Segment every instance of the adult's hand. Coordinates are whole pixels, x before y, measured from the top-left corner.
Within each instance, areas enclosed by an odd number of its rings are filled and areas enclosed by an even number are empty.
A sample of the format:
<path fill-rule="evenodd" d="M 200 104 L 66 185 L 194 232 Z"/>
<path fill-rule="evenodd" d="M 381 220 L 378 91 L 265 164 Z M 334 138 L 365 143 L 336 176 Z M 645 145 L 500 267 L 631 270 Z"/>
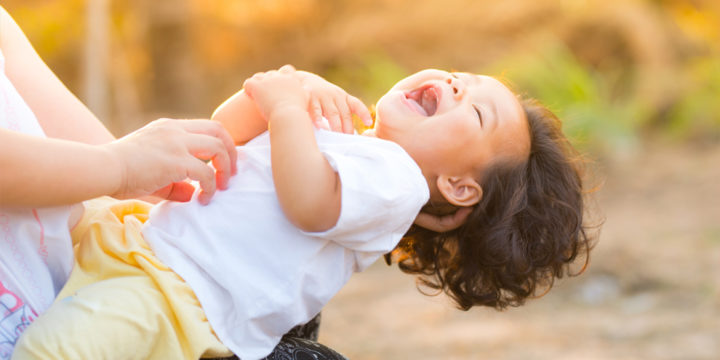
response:
<path fill-rule="evenodd" d="M 159 119 L 132 133 L 105 146 L 119 163 L 121 170 L 120 184 L 113 196 L 119 198 L 130 198 L 148 195 L 153 195 L 172 200 L 181 201 L 189 200 L 195 188 L 184 180 L 194 180 L 198 182 L 201 189 L 198 200 L 206 205 L 217 189 L 226 189 L 230 176 L 236 172 L 236 149 L 230 136 L 218 122 L 207 120 L 181 120 Z M 212 162 L 212 168 L 207 162 Z"/>
<path fill-rule="evenodd" d="M 451 214 L 441 216 L 433 215 L 428 213 L 422 212 L 418 214 L 414 222 L 418 226 L 437 232 L 447 232 L 458 228 L 463 225 L 472 211 L 473 207 L 463 207 Z"/>

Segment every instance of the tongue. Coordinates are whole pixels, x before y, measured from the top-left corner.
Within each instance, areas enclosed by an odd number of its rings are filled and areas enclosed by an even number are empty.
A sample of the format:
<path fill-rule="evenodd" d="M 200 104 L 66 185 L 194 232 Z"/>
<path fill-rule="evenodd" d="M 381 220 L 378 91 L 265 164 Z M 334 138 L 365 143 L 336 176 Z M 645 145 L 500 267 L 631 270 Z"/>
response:
<path fill-rule="evenodd" d="M 434 88 L 429 88 L 423 92 L 420 102 L 420 104 L 423 108 L 426 116 L 431 116 L 436 112 L 437 108 L 437 95 Z"/>
<path fill-rule="evenodd" d="M 421 114 L 428 117 L 427 112 L 423 106 L 416 101 L 412 99 L 409 99 L 410 104 Z"/>

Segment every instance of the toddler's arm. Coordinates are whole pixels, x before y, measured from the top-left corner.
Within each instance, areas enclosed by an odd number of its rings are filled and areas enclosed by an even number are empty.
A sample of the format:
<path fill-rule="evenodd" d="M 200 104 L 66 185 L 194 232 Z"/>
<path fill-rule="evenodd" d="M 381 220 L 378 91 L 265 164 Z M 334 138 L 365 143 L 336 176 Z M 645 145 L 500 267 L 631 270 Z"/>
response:
<path fill-rule="evenodd" d="M 270 132 L 271 154 L 273 177 L 279 202 L 285 214 L 290 221 L 304 231 L 324 231 L 334 226 L 340 216 L 341 194 L 341 184 L 337 174 L 320 151 L 315 139 L 313 126 L 308 110 L 309 98 L 293 68 L 285 65 L 281 70 L 257 74 L 245 82 L 245 89 L 255 102 L 261 114 L 267 119 Z"/>
<path fill-rule="evenodd" d="M 350 134 L 353 133 L 352 114 L 357 114 L 367 127 L 372 125 L 372 120 L 369 111 L 362 101 L 346 92 L 341 88 L 329 82 L 318 75 L 303 71 L 296 71 L 295 75 L 301 82 L 304 89 L 310 96 L 307 110 L 311 115 L 316 127 L 323 127 L 322 117 L 327 118 L 331 130 Z M 211 118 L 222 123 L 233 138 L 236 144 L 241 145 L 267 130 L 267 122 L 244 89 L 231 96 L 216 109 Z"/>
<path fill-rule="evenodd" d="M 236 145 L 240 145 L 244 144 L 258 135 L 267 130 L 268 124 L 259 111 L 254 102 L 243 89 L 238 92 L 229 98 L 218 107 L 211 116 L 211 119 L 220 122 L 225 128 L 231 136 Z"/>

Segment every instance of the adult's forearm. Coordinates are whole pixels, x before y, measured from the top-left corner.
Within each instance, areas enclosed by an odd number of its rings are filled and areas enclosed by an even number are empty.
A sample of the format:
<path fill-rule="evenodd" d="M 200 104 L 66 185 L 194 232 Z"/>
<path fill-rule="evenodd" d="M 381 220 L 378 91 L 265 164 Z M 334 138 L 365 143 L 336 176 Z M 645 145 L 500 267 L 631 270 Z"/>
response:
<path fill-rule="evenodd" d="M 22 134 L 0 129 L 0 142 L 3 146 L 3 152 L 0 152 L 0 206 L 51 206 L 75 203 L 99 196 L 113 194 L 121 186 L 122 176 L 122 165 L 105 147 L 55 139 L 46 139 Z"/>

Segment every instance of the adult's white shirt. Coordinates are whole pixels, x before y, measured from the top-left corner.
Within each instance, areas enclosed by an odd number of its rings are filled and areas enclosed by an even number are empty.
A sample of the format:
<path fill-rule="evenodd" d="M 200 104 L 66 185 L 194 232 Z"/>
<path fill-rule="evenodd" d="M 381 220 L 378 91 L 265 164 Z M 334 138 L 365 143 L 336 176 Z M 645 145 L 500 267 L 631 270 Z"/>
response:
<path fill-rule="evenodd" d="M 50 306 L 55 297 L 67 280 L 73 264 L 72 244 L 68 226 L 71 208 L 67 206 L 48 208 L 0 207 L 0 360 L 9 358 L 19 336 L 30 323 Z M 34 114 L 10 81 L 5 72 L 5 58 L 0 51 L 0 128 L 40 137 L 46 137 Z M 19 169 L 3 169 L 2 172 L 13 172 Z"/>

